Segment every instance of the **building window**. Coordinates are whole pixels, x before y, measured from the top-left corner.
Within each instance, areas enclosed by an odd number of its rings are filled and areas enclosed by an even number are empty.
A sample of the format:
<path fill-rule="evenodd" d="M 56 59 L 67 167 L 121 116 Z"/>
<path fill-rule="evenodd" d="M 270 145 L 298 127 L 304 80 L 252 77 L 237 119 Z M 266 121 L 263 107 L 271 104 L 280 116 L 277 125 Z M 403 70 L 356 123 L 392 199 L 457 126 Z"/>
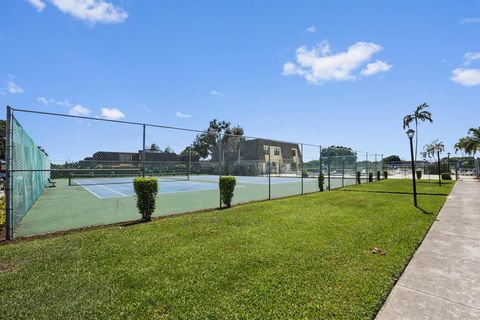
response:
<path fill-rule="evenodd" d="M 119 160 L 122 161 L 132 161 L 132 155 L 130 154 L 119 154 Z"/>
<path fill-rule="evenodd" d="M 278 147 L 274 147 L 274 154 L 275 156 L 279 156 L 280 154 L 280 148 Z"/>
<path fill-rule="evenodd" d="M 297 155 L 297 150 L 296 149 L 292 149 L 293 158 L 294 157 L 298 156 Z"/>
<path fill-rule="evenodd" d="M 268 155 L 269 153 L 269 146 L 264 146 L 264 155 Z"/>

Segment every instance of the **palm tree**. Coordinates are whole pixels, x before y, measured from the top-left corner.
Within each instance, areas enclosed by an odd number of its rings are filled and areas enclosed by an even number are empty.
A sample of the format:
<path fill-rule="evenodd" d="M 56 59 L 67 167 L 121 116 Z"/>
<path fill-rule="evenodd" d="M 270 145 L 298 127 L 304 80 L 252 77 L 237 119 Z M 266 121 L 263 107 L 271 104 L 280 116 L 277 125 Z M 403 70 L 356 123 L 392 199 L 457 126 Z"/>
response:
<path fill-rule="evenodd" d="M 415 138 L 416 139 L 415 144 L 415 163 L 417 159 L 418 143 L 418 127 L 419 121 L 429 121 L 431 124 L 433 121 L 431 112 L 427 111 L 426 109 L 430 107 L 427 103 L 422 103 L 421 105 L 417 106 L 417 107 L 413 114 L 406 115 L 403 120 L 403 128 L 406 129 L 406 128 L 410 128 L 411 123 L 414 122 L 415 124 L 415 129 L 416 133 Z"/>
<path fill-rule="evenodd" d="M 461 137 L 454 146 L 455 152 L 456 153 L 459 151 L 461 151 L 463 158 L 465 155 L 465 153 L 470 143 L 470 138 L 468 137 Z"/>
<path fill-rule="evenodd" d="M 444 152 L 445 150 L 445 146 L 443 142 L 439 141 L 436 139 L 431 143 L 424 146 L 424 150 L 421 155 L 425 158 L 435 158 L 435 154 L 437 157 L 438 168 L 439 180 L 439 184 L 441 187 L 441 174 L 440 157 L 440 153 Z"/>
<path fill-rule="evenodd" d="M 471 154 L 475 157 L 476 152 L 480 151 L 480 127 L 478 128 L 470 128 L 468 134 L 469 132 L 469 136 L 467 137 L 468 141 L 466 145 L 465 151 L 469 154 Z"/>

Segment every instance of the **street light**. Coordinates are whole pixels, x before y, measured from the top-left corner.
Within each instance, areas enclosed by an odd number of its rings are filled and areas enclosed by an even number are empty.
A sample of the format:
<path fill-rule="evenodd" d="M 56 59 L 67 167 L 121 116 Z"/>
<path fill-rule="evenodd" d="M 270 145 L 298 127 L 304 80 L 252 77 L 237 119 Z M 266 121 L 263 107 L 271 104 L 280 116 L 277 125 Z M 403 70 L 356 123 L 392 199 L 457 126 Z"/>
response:
<path fill-rule="evenodd" d="M 410 143 L 411 162 L 412 174 L 413 187 L 414 199 L 414 206 L 417 207 L 417 194 L 416 190 L 415 171 L 414 155 L 413 148 L 413 139 L 415 132 L 413 129 L 410 129 L 406 131 L 406 133 L 409 139 Z"/>
<path fill-rule="evenodd" d="M 450 162 L 450 152 L 448 152 L 447 155 L 448 160 L 447 163 L 448 172 L 451 173 Z"/>

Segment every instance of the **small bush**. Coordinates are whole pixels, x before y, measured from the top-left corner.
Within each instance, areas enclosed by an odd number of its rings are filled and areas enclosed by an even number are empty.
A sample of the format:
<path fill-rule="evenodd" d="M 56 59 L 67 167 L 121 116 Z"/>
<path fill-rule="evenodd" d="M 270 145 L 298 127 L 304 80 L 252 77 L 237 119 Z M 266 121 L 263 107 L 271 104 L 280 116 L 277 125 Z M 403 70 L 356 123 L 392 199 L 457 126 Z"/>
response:
<path fill-rule="evenodd" d="M 422 171 L 420 170 L 416 170 L 416 176 L 419 181 L 422 177 Z"/>
<path fill-rule="evenodd" d="M 377 181 L 380 181 L 381 179 L 381 175 L 380 171 L 377 171 Z"/>
<path fill-rule="evenodd" d="M 303 170 L 302 173 L 302 177 L 307 178 L 309 175 L 307 170 Z"/>
<path fill-rule="evenodd" d="M 388 172 L 386 169 L 384 172 L 383 170 L 383 175 L 385 180 L 388 179 Z"/>
<path fill-rule="evenodd" d="M 158 182 L 157 178 L 151 177 L 139 177 L 134 179 L 134 188 L 137 198 L 137 206 L 141 215 L 143 219 L 147 221 L 151 220 L 151 216 L 155 209 L 156 203 L 156 197 L 158 193 Z"/>
<path fill-rule="evenodd" d="M 361 172 L 356 172 L 356 176 L 357 184 L 361 184 Z"/>
<path fill-rule="evenodd" d="M 0 197 L 0 226 L 2 226 L 6 224 L 6 208 L 5 197 L 4 195 L 1 199 Z"/>
<path fill-rule="evenodd" d="M 441 179 L 444 180 L 452 180 L 452 178 L 451 173 L 442 173 L 441 175 Z"/>
<path fill-rule="evenodd" d="M 229 209 L 231 206 L 231 201 L 234 195 L 234 191 L 236 183 L 236 178 L 232 176 L 221 176 L 219 180 L 220 198 L 222 203 L 226 205 Z"/>
<path fill-rule="evenodd" d="M 324 179 L 325 181 L 324 174 L 322 173 L 320 173 L 318 177 L 318 185 L 320 192 L 324 191 Z"/>
<path fill-rule="evenodd" d="M 371 172 L 369 172 L 368 176 L 368 180 L 369 182 L 373 182 L 373 173 Z"/>

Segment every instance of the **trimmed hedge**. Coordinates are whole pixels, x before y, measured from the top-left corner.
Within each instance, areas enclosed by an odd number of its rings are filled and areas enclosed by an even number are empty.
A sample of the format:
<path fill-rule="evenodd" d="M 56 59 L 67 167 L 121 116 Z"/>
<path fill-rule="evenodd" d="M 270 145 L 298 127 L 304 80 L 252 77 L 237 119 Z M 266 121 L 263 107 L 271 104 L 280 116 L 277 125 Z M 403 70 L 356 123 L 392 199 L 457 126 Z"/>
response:
<path fill-rule="evenodd" d="M 385 180 L 388 179 L 388 172 L 386 169 L 384 172 L 383 170 L 383 175 Z"/>
<path fill-rule="evenodd" d="M 361 172 L 356 172 L 356 176 L 357 184 L 361 184 Z"/>
<path fill-rule="evenodd" d="M 420 170 L 416 170 L 416 177 L 419 181 L 422 177 L 422 171 Z"/>
<path fill-rule="evenodd" d="M 368 176 L 368 180 L 369 182 L 373 182 L 373 172 L 369 172 Z"/>
<path fill-rule="evenodd" d="M 377 171 L 377 181 L 380 181 L 381 179 L 381 175 L 380 171 Z"/>
<path fill-rule="evenodd" d="M 444 180 L 452 180 L 452 178 L 451 173 L 442 173 L 441 175 L 441 179 Z"/>
<path fill-rule="evenodd" d="M 219 179 L 220 198 L 221 202 L 227 206 L 227 208 L 231 208 L 231 202 L 234 195 L 234 191 L 236 184 L 236 178 L 232 176 L 221 176 Z"/>
<path fill-rule="evenodd" d="M 156 197 L 158 193 L 158 179 L 154 177 L 136 177 L 133 182 L 135 191 L 137 198 L 137 206 L 141 215 L 144 220 L 149 221 L 155 209 L 156 205 Z"/>
<path fill-rule="evenodd" d="M 0 226 L 2 226 L 6 224 L 6 206 L 5 197 L 4 195 L 1 199 L 0 197 Z"/>
<path fill-rule="evenodd" d="M 325 181 L 324 174 L 322 173 L 320 173 L 318 177 L 318 185 L 320 192 L 324 191 L 324 179 Z"/>

